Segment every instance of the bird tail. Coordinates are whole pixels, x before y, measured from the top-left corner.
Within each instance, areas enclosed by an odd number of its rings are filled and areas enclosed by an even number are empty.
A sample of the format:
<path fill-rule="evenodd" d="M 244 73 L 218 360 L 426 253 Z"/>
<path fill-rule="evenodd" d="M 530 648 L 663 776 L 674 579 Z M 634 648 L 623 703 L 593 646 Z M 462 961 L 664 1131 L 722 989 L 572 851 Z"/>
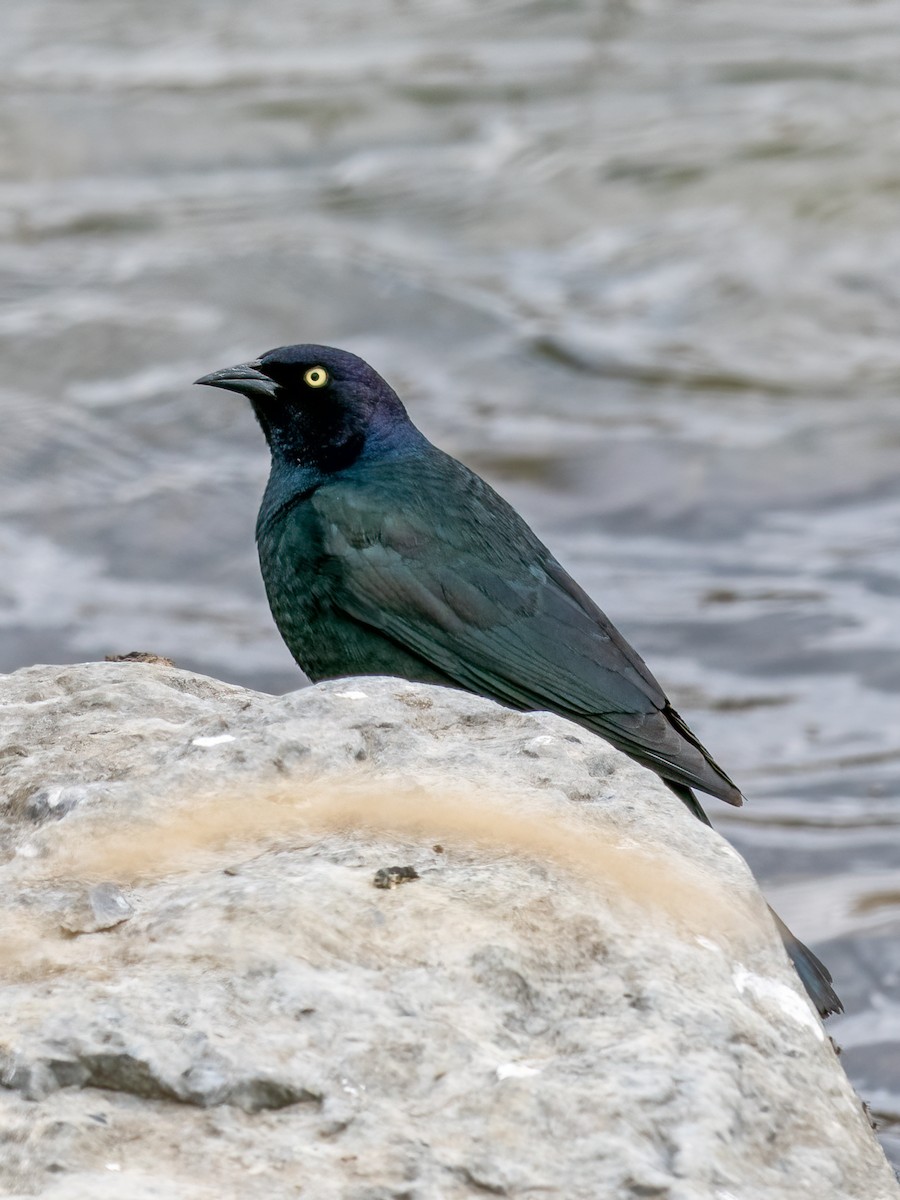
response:
<path fill-rule="evenodd" d="M 832 985 L 832 976 L 816 955 L 792 933 L 788 927 L 771 907 L 769 909 L 783 942 L 785 949 L 793 964 L 805 989 L 820 1015 L 824 1018 L 831 1014 L 843 1012 L 843 1006 Z M 712 829 L 711 823 L 691 788 L 665 779 L 666 784 L 682 801 L 695 817 Z"/>
<path fill-rule="evenodd" d="M 685 804 L 689 811 L 709 828 L 713 828 L 712 824 L 692 789 L 688 786 L 665 779 L 664 781 L 673 793 Z"/>
<path fill-rule="evenodd" d="M 843 1006 L 832 985 L 832 976 L 826 967 L 813 952 L 794 935 L 774 910 L 769 908 L 788 954 L 808 994 L 822 1017 L 843 1011 Z"/>

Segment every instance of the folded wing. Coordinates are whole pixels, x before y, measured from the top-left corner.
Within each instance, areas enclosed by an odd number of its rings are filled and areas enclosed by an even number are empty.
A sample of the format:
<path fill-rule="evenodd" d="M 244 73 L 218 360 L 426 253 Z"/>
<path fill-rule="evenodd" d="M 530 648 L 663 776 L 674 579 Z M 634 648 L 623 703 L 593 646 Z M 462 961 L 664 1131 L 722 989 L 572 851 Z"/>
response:
<path fill-rule="evenodd" d="M 434 457 L 407 468 L 399 463 L 362 480 L 322 487 L 314 499 L 335 581 L 334 601 L 349 616 L 412 651 L 469 690 L 522 710 L 549 710 L 569 718 L 601 736 L 665 778 L 740 804 L 740 793 L 687 728 L 640 657 L 511 508 L 479 478 L 437 450 Z M 439 512 L 433 511 L 435 494 L 443 499 Z"/>

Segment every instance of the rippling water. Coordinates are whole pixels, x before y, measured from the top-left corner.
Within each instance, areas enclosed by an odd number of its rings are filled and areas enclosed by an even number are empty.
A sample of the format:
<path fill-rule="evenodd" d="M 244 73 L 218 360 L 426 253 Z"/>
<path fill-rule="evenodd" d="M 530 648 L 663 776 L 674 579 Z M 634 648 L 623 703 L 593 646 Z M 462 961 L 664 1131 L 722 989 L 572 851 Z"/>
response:
<path fill-rule="evenodd" d="M 325 341 L 361 352 L 395 384 L 428 434 L 490 477 L 535 525 L 648 659 L 696 729 L 753 800 L 743 812 L 714 811 L 718 825 L 748 857 L 778 908 L 831 965 L 849 1014 L 831 1025 L 854 1081 L 882 1117 L 885 1146 L 900 1159 L 900 405 L 900 3 L 637 0 L 474 4 L 459 0 L 287 3 L 6 0 L 0 59 L 0 550 L 0 669 L 149 648 L 192 668 L 268 690 L 292 689 L 300 680 L 270 621 L 255 561 L 252 524 L 267 465 L 262 440 L 240 398 L 188 386 L 197 375 L 292 340 Z"/>

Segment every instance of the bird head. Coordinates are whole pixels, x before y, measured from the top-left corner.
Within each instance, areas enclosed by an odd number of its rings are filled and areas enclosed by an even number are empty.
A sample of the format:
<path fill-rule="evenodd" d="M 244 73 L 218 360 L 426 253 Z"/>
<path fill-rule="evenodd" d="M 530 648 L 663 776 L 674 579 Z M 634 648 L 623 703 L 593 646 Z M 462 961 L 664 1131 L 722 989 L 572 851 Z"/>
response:
<path fill-rule="evenodd" d="M 347 468 L 368 449 L 386 447 L 403 438 L 404 431 L 413 429 L 401 401 L 382 377 L 362 359 L 344 350 L 313 344 L 301 344 L 273 349 L 257 359 L 211 373 L 194 382 L 241 393 L 249 399 L 272 452 L 273 461 L 314 468 L 325 475 Z"/>

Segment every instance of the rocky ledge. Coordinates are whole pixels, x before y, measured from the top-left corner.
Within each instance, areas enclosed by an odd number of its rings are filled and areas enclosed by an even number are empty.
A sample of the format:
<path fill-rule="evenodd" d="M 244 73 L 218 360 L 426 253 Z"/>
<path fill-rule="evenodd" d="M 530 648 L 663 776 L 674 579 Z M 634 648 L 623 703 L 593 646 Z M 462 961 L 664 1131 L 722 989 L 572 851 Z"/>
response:
<path fill-rule="evenodd" d="M 280 697 L 258 694 L 159 664 L 125 662 L 30 668 L 0 679 L 0 762 L 2 766 L 0 935 L 4 996 L 0 1025 L 0 1187 L 8 1195 L 72 1200 L 308 1197 L 312 1200 L 447 1200 L 482 1195 L 600 1200 L 652 1196 L 672 1200 L 881 1199 L 900 1193 L 851 1086 L 781 947 L 762 898 L 743 861 L 718 835 L 702 827 L 654 777 L 602 743 L 554 716 L 517 714 L 462 693 L 382 679 L 340 681 Z"/>

